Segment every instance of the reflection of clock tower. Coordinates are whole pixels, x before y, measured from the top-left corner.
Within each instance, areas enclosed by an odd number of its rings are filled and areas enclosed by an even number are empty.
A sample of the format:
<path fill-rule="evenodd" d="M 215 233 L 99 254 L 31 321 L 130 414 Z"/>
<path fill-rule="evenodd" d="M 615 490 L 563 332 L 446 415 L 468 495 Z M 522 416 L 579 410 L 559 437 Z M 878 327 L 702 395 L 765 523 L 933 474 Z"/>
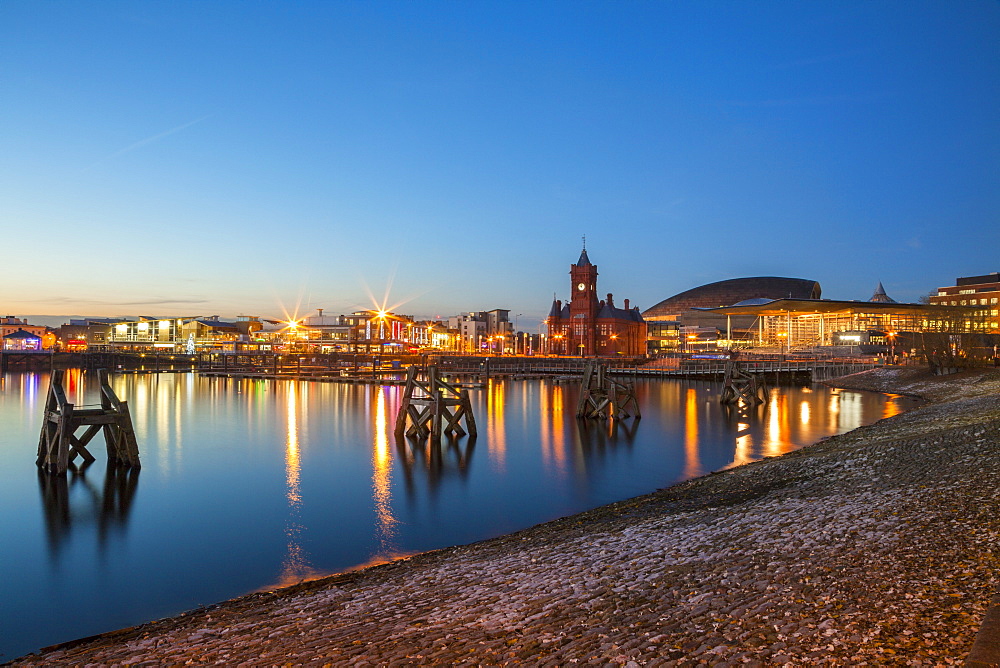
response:
<path fill-rule="evenodd" d="M 570 316 L 569 339 L 573 348 L 567 354 L 588 356 L 596 354 L 595 324 L 599 308 L 596 289 L 598 272 L 597 267 L 591 263 L 584 247 L 577 263 L 571 266 L 572 297 L 569 306 Z M 583 345 L 582 352 L 579 344 Z"/>

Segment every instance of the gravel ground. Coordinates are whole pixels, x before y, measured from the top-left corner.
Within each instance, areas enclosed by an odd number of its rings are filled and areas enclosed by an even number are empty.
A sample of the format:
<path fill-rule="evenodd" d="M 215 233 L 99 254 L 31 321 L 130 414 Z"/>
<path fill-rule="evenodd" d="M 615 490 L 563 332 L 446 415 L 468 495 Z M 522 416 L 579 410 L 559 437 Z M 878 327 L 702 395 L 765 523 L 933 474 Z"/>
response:
<path fill-rule="evenodd" d="M 968 654 L 997 584 L 1000 481 L 1000 373 L 990 370 L 937 378 L 916 369 L 881 369 L 840 379 L 837 385 L 925 396 L 929 404 L 793 453 L 696 479 L 655 493 L 481 543 L 442 550 L 269 593 L 256 594 L 154 623 L 47 650 L 18 660 L 15 665 L 160 665 L 167 664 L 391 666 L 436 663 L 462 665 L 914 665 L 960 665 Z"/>

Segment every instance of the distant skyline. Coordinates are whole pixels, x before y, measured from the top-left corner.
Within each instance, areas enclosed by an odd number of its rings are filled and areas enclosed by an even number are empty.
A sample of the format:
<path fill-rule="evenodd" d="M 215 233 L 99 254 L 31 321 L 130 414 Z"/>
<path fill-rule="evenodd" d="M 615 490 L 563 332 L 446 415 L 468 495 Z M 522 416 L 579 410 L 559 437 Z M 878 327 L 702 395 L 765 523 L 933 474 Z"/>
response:
<path fill-rule="evenodd" d="M 340 314 L 381 303 L 424 318 L 505 307 L 531 332 L 547 312 L 553 295 L 569 299 L 569 266 L 579 255 L 582 235 L 600 274 L 600 290 L 645 309 L 681 290 L 742 275 L 816 279 L 831 299 L 868 299 L 880 281 L 891 298 L 911 302 L 960 276 L 1000 272 L 1000 125 L 995 118 L 1000 107 L 1000 1 L 957 2 L 336 2 L 0 2 L 0 243 L 4 249 L 0 312 L 23 315 L 305 315 L 318 308 Z"/>

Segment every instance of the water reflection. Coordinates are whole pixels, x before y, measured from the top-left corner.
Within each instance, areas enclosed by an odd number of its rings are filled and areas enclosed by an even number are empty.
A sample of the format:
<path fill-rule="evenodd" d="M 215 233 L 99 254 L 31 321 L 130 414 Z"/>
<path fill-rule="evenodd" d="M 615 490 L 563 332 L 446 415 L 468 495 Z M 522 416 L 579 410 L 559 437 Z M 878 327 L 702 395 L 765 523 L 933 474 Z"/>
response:
<path fill-rule="evenodd" d="M 390 554 L 397 551 L 396 540 L 396 526 L 398 522 L 393 513 L 392 504 L 392 458 L 389 445 L 389 415 L 386 404 L 386 392 L 391 390 L 387 387 L 379 387 L 376 393 L 374 424 L 374 437 L 372 453 L 372 482 L 373 498 L 376 515 L 376 535 L 381 553 Z"/>
<path fill-rule="evenodd" d="M 699 454 L 698 427 L 698 415 L 697 411 L 698 405 L 697 390 L 693 388 L 688 388 L 685 393 L 684 408 L 684 454 L 685 466 L 683 474 L 686 478 L 694 477 L 701 474 L 701 466 Z"/>
<path fill-rule="evenodd" d="M 50 556 L 54 559 L 58 557 L 64 544 L 68 539 L 74 527 L 96 525 L 99 549 L 103 551 L 110 536 L 125 537 L 130 513 L 137 490 L 140 469 L 122 467 L 108 461 L 103 484 L 100 489 L 87 478 L 87 466 L 78 467 L 72 466 L 68 473 L 63 475 L 51 475 L 39 469 L 38 481 L 45 521 L 46 535 Z"/>
<path fill-rule="evenodd" d="M 565 429 L 565 398 L 563 388 L 560 384 L 553 384 L 540 389 L 540 403 L 539 438 L 543 465 L 549 470 L 554 472 L 560 477 L 565 477 L 567 459 Z"/>
<path fill-rule="evenodd" d="M 281 570 L 279 582 L 284 585 L 300 581 L 314 575 L 314 570 L 302 545 L 303 526 L 301 521 L 302 497 L 300 486 L 301 463 L 299 437 L 299 404 L 300 400 L 298 383 L 290 382 L 285 385 L 286 436 L 285 441 L 285 494 L 288 507 L 288 517 L 285 524 L 286 551 Z"/>
<path fill-rule="evenodd" d="M 686 478 L 780 453 L 900 411 L 907 401 L 826 389 L 778 388 L 769 403 L 734 413 L 719 405 L 717 385 L 695 382 L 639 381 L 636 388 L 643 421 L 586 421 L 580 425 L 574 417 L 579 385 L 546 380 L 496 381 L 471 393 L 480 438 L 443 439 L 437 447 L 410 438 L 391 442 L 399 388 L 289 381 L 214 379 L 193 374 L 117 375 L 111 380 L 116 393 L 129 401 L 143 457 L 143 495 L 137 495 L 138 471 L 108 470 L 102 482 L 100 462 L 83 472 L 35 480 L 30 474 L 48 376 L 43 374 L 8 374 L 0 387 L 0 455 L 13 464 L 0 468 L 0 536 L 7 547 L 0 558 L 9 571 L 30 576 L 0 579 L 0 614 L 0 652 L 13 657 L 47 644 L 140 622 L 277 583 L 289 583 L 392 556 L 476 541 L 674 484 Z M 130 579 L 128 588 L 106 588 L 95 606 L 94 588 L 110 571 Z M 86 373 L 73 378 L 73 399 L 82 404 L 90 384 Z M 74 569 L 45 568 L 57 557 Z M 232 568 L 233 555 L 239 555 L 240 568 Z"/>
<path fill-rule="evenodd" d="M 487 395 L 487 429 L 489 458 L 494 470 L 501 474 L 506 472 L 506 459 L 507 447 L 505 427 L 505 382 L 490 378 L 486 389 Z"/>

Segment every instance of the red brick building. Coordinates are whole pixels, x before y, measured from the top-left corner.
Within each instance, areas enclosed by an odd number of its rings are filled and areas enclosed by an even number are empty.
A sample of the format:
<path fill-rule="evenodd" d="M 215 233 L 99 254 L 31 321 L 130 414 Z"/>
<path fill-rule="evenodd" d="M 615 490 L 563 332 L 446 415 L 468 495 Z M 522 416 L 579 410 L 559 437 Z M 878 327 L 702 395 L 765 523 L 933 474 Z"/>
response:
<path fill-rule="evenodd" d="M 641 355 L 646 351 L 646 325 L 637 307 L 630 307 L 628 299 L 624 300 L 624 308 L 619 308 L 614 305 L 612 293 L 608 293 L 605 300 L 597 300 L 597 266 L 591 263 L 584 247 L 577 263 L 570 268 L 572 299 L 565 305 L 559 300 L 554 301 L 546 322 L 549 340 L 548 349 L 551 353 L 564 355 L 589 356 Z"/>
<path fill-rule="evenodd" d="M 936 305 L 975 307 L 986 317 L 986 328 L 989 333 L 995 333 L 1000 332 L 1000 273 L 995 272 L 985 275 L 957 278 L 955 286 L 939 287 L 937 293 L 929 296 L 929 303 Z"/>

